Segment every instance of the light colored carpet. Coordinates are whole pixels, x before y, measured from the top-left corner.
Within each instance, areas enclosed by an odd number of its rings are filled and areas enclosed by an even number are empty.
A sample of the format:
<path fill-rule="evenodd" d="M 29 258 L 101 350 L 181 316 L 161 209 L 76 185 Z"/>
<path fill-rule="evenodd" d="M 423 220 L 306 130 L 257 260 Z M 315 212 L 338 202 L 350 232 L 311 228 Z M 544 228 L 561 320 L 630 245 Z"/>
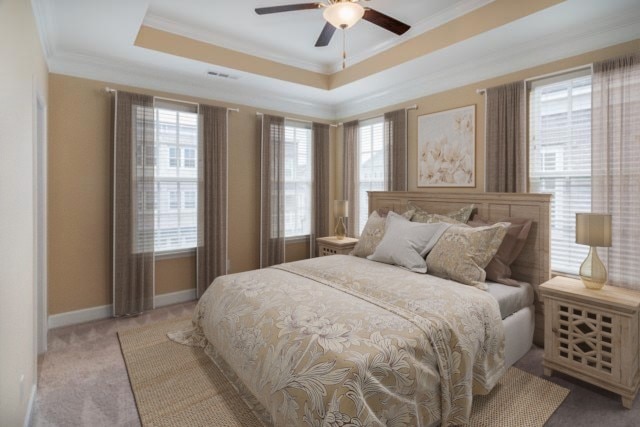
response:
<path fill-rule="evenodd" d="M 185 346 L 170 341 L 165 335 L 168 331 L 181 329 L 189 324 L 189 318 L 118 332 L 121 346 L 141 420 L 143 426 L 217 426 L 221 427 L 242 426 L 248 427 L 261 425 L 230 384 L 202 349 Z M 513 427 L 543 426 L 569 393 L 567 389 L 518 369 L 511 367 L 489 395 L 474 397 L 470 426 Z"/>

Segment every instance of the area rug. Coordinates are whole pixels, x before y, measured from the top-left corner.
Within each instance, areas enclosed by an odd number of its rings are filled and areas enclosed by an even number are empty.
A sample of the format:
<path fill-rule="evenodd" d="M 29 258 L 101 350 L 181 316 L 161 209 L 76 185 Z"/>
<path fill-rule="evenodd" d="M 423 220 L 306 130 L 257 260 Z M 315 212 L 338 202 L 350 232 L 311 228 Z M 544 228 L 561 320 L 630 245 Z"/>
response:
<path fill-rule="evenodd" d="M 262 425 L 221 372 L 201 349 L 181 345 L 169 340 L 165 334 L 169 331 L 178 330 L 188 326 L 190 319 L 180 319 L 118 332 L 121 347 L 141 421 L 143 426 L 199 426 L 230 427 L 235 426 L 250 427 Z M 542 426 L 560 405 L 569 393 L 567 389 L 518 369 L 511 367 L 489 395 L 474 397 L 470 426 L 513 427 L 529 427 Z"/>

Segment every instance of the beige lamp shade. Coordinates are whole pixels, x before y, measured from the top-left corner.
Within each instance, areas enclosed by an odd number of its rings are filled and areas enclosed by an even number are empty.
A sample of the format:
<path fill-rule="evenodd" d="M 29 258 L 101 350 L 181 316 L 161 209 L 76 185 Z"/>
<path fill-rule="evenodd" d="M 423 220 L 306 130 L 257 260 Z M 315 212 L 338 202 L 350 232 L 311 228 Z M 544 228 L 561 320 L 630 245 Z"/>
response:
<path fill-rule="evenodd" d="M 576 213 L 576 243 L 586 245 L 593 247 L 612 247 L 612 235 L 611 231 L 612 217 L 608 214 L 584 213 Z"/>
<path fill-rule="evenodd" d="M 348 201 L 346 200 L 334 200 L 334 217 L 344 217 L 342 218 L 348 217 Z"/>
<path fill-rule="evenodd" d="M 342 1 L 344 2 L 335 3 L 325 8 L 323 12 L 323 16 L 330 24 L 339 29 L 346 29 L 351 27 L 354 25 L 364 16 L 365 10 L 361 5 L 348 1 Z"/>

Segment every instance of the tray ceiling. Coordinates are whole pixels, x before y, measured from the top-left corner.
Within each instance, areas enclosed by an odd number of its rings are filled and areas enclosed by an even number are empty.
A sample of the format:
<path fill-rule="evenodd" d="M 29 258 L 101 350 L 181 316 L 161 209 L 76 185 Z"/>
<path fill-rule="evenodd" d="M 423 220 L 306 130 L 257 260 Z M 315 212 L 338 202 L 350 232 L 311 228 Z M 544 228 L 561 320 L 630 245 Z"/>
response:
<path fill-rule="evenodd" d="M 313 47 L 324 22 L 320 11 L 312 10 L 257 16 L 253 8 L 304 1 L 272 0 L 236 1 L 208 0 L 135 0 L 106 2 L 98 0 L 33 0 L 34 10 L 49 66 L 52 72 L 241 104 L 328 119 L 342 118 L 581 53 L 640 38 L 640 0 L 539 0 L 535 2 L 524 0 L 402 0 L 370 0 L 367 5 L 410 24 L 413 28 L 401 38 L 367 22 L 360 22 L 347 31 L 348 69 L 340 71 L 341 36 L 338 30 L 328 48 Z M 163 43 L 146 45 L 138 40 L 146 30 L 165 36 Z M 209 70 L 231 75 L 228 79 L 211 77 Z"/>

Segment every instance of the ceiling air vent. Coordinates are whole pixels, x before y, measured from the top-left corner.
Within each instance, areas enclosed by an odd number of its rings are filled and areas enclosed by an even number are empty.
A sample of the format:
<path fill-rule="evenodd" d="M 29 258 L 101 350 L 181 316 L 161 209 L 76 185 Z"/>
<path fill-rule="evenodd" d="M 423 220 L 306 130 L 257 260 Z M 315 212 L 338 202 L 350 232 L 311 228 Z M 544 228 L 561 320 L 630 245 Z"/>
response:
<path fill-rule="evenodd" d="M 239 76 L 231 75 L 227 73 L 212 71 L 208 71 L 207 75 L 218 78 L 227 79 L 238 80 Z"/>

